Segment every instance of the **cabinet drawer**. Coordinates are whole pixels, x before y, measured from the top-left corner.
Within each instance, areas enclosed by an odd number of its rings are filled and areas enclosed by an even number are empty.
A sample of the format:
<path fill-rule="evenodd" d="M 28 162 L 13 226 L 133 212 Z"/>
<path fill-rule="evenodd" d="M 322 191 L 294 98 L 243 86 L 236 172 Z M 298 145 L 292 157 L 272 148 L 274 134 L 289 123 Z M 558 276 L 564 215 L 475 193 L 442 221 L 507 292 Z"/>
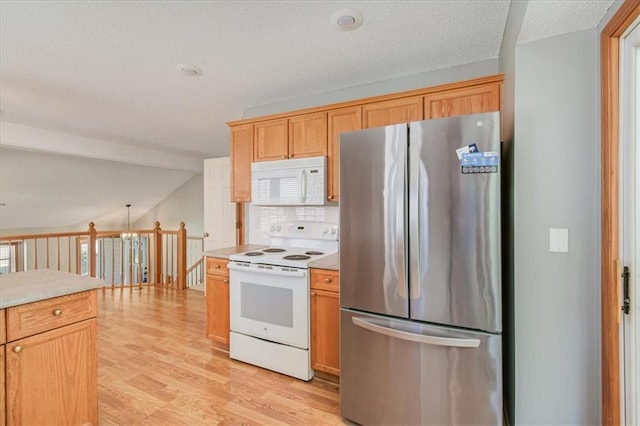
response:
<path fill-rule="evenodd" d="M 64 326 L 97 316 L 97 304 L 96 291 L 92 290 L 13 307 L 7 309 L 7 340 L 11 341 Z"/>
<path fill-rule="evenodd" d="M 206 264 L 206 274 L 224 275 L 228 275 L 229 273 L 227 266 L 229 260 L 225 259 L 207 257 Z"/>
<path fill-rule="evenodd" d="M 311 288 L 313 289 L 333 291 L 339 291 L 339 275 L 338 271 L 321 269 L 315 269 L 311 268 Z"/>

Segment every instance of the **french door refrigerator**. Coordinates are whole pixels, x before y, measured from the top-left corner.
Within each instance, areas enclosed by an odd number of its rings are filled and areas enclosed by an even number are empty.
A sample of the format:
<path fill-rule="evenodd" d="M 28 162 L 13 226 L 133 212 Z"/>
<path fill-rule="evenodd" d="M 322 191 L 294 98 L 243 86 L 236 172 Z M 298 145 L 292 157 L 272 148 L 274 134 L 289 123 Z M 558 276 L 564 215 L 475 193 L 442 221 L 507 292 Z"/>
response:
<path fill-rule="evenodd" d="M 341 409 L 343 417 L 364 425 L 383 424 L 475 424 L 498 425 L 503 424 L 502 391 L 500 200 L 500 113 L 494 112 L 394 125 L 341 134 L 340 142 L 340 327 Z"/>

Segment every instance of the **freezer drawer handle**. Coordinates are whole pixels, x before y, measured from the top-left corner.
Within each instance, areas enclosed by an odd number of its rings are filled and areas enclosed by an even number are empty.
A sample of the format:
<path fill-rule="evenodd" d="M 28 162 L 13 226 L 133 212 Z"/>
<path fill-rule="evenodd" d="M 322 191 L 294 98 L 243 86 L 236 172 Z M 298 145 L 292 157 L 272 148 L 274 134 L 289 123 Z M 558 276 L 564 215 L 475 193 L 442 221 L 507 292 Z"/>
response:
<path fill-rule="evenodd" d="M 365 319 L 353 317 L 352 320 L 355 325 L 377 333 L 404 340 L 433 345 L 456 347 L 477 347 L 481 344 L 479 339 L 471 339 L 451 338 L 418 334 L 411 333 L 389 328 L 375 324 L 365 320 Z"/>

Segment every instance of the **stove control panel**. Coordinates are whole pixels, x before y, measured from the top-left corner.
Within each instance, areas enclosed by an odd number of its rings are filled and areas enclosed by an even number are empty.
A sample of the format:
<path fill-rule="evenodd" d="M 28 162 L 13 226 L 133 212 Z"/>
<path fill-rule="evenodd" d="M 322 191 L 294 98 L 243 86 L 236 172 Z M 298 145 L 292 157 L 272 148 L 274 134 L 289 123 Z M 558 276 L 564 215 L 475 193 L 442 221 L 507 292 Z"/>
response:
<path fill-rule="evenodd" d="M 279 238 L 300 238 L 309 239 L 332 240 L 338 240 L 339 228 L 338 224 L 323 222 L 283 222 L 270 225 L 270 231 L 269 236 Z"/>

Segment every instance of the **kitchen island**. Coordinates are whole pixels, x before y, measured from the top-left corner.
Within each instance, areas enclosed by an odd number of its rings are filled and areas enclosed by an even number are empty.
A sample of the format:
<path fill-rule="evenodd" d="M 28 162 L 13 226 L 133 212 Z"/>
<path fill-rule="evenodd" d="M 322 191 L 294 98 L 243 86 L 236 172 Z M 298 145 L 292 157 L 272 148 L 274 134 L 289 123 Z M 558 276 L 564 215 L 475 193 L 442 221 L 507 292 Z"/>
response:
<path fill-rule="evenodd" d="M 36 270 L 0 275 L 0 358 L 7 356 L 0 363 L 0 424 L 97 424 L 97 306 L 96 289 L 105 286 L 103 280 L 50 270 Z"/>

